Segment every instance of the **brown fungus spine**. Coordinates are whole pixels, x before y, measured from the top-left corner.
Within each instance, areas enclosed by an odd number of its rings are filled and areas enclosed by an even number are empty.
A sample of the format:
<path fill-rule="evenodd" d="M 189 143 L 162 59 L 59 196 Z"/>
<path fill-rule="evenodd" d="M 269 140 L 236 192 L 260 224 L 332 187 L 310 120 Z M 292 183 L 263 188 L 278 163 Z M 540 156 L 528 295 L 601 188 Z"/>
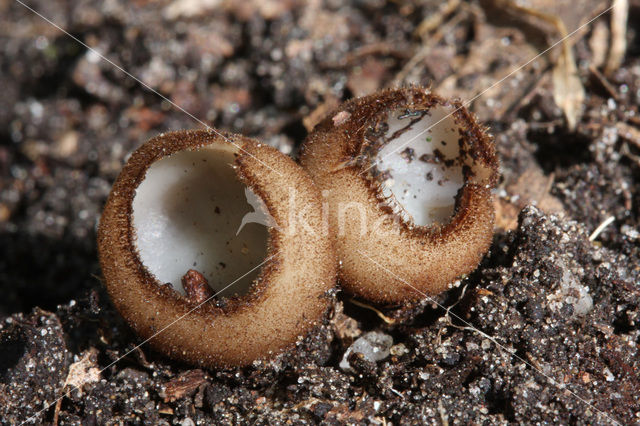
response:
<path fill-rule="evenodd" d="M 209 367 L 246 365 L 257 359 L 268 358 L 293 345 L 298 336 L 305 334 L 326 311 L 328 300 L 324 293 L 335 285 L 335 256 L 330 241 L 322 234 L 321 195 L 308 175 L 290 159 L 273 148 L 238 135 L 220 136 L 208 131 L 180 131 L 160 135 L 143 144 L 130 158 L 114 184 L 103 213 L 98 232 L 99 257 L 107 289 L 116 307 L 136 332 L 157 350 L 175 359 Z M 269 228 L 261 224 L 251 206 L 258 210 L 264 209 L 273 222 Z M 305 226 L 295 226 L 298 211 L 304 211 Z M 295 202 L 291 202 L 291 188 L 295 188 Z M 244 216 L 255 219 L 245 223 Z"/>
<path fill-rule="evenodd" d="M 438 293 L 446 289 L 457 278 L 474 270 L 492 242 L 494 214 L 491 191 L 498 179 L 498 163 L 493 140 L 461 103 L 444 99 L 423 88 L 406 88 L 386 91 L 346 102 L 316 126 L 303 145 L 300 162 L 323 192 L 328 206 L 329 220 L 340 265 L 338 272 L 341 285 L 352 294 L 379 303 L 394 304 Z"/>

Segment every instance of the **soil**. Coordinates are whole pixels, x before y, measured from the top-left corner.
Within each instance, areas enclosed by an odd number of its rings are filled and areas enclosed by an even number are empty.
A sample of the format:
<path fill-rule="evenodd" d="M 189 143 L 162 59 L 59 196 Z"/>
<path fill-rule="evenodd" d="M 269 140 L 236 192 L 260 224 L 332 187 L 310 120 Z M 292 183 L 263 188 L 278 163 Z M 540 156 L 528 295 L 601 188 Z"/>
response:
<path fill-rule="evenodd" d="M 620 67 L 605 73 L 612 15 L 606 13 L 572 38 L 577 71 L 585 93 L 574 130 L 555 101 L 553 72 L 559 49 L 552 50 L 473 100 L 474 96 L 514 70 L 560 37 L 552 27 L 504 1 L 273 1 L 179 0 L 31 1 L 30 6 L 195 116 L 219 129 L 254 136 L 294 156 L 310 128 L 341 101 L 399 84 L 429 85 L 442 96 L 465 99 L 495 137 L 501 160 L 502 179 L 496 193 L 497 227 L 492 247 L 478 269 L 434 300 L 401 307 L 382 307 L 385 318 L 338 291 L 323 323 L 287 354 L 243 368 L 206 371 L 171 361 L 143 346 L 113 307 L 101 284 L 95 244 L 96 224 L 111 185 L 129 153 L 147 139 L 163 131 L 202 125 L 15 1 L 0 0 L 0 338 L 0 418 L 4 424 L 37 423 L 70 424 L 294 424 L 543 423 L 640 423 L 640 159 L 640 2 L 630 1 L 626 55 Z M 390 356 L 376 363 L 351 353 L 349 372 L 338 367 L 348 347 L 365 331 L 378 331 L 394 338 Z M 560 16 L 570 32 L 609 3 L 589 0 L 589 7 L 545 9 L 547 1 L 518 2 Z M 610 217 L 602 231 L 592 233 Z"/>

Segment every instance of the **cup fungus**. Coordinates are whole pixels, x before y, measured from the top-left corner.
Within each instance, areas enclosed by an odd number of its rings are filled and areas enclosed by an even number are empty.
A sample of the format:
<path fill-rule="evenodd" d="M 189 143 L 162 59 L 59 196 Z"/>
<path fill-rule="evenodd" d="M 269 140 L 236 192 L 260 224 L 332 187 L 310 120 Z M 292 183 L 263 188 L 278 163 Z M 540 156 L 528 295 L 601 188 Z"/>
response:
<path fill-rule="evenodd" d="M 423 88 L 406 88 L 386 91 L 346 102 L 316 126 L 303 145 L 300 161 L 327 198 L 330 224 L 340 265 L 338 274 L 341 284 L 354 295 L 379 303 L 391 304 L 423 297 L 421 293 L 438 294 L 457 278 L 473 270 L 489 247 L 492 239 L 494 216 L 491 191 L 498 178 L 498 163 L 492 139 L 459 102 L 449 102 Z M 371 259 L 376 259 L 389 270 L 377 268 Z M 401 277 L 412 286 L 400 282 L 396 277 Z"/>
<path fill-rule="evenodd" d="M 150 343 L 159 351 L 173 358 L 210 367 L 242 365 L 275 354 L 292 344 L 322 316 L 329 302 L 324 293 L 335 285 L 335 257 L 331 243 L 322 233 L 321 196 L 308 175 L 290 159 L 273 148 L 238 135 L 221 136 L 207 131 L 179 131 L 160 135 L 141 146 L 130 158 L 115 182 L 101 218 L 98 234 L 100 260 L 108 291 L 116 307 L 142 338 L 154 337 Z M 262 205 L 277 226 L 267 227 L 257 223 L 244 223 L 243 216 L 253 213 L 244 194 L 261 201 Z M 306 226 L 294 226 L 298 217 Z M 293 203 L 290 190 L 293 186 L 296 195 Z M 153 335 L 169 326 L 169 330 Z"/>

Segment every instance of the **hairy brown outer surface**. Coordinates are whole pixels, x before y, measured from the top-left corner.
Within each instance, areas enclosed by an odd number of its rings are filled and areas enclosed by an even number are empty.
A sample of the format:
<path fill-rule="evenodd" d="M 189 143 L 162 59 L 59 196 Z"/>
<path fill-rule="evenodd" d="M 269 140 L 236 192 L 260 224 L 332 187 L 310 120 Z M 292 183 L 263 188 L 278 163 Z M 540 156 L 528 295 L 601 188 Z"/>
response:
<path fill-rule="evenodd" d="M 114 184 L 103 213 L 98 232 L 98 244 L 100 260 L 108 291 L 116 307 L 141 337 L 146 339 L 167 327 L 150 341 L 155 349 L 173 358 L 210 367 L 248 364 L 256 359 L 270 357 L 293 344 L 298 336 L 307 332 L 322 315 L 327 305 L 326 291 L 335 284 L 335 256 L 329 239 L 323 238 L 320 195 L 309 177 L 290 159 L 273 148 L 244 137 L 233 135 L 225 135 L 243 150 L 238 150 L 218 135 L 205 131 L 180 131 L 161 135 L 148 141 L 132 155 Z M 183 149 L 197 149 L 208 145 L 238 151 L 236 162 L 238 175 L 245 184 L 263 199 L 269 212 L 281 228 L 271 230 L 267 258 L 273 256 L 263 267 L 254 285 L 246 296 L 233 300 L 223 309 L 207 303 L 191 312 L 197 305 L 157 281 L 141 263 L 134 247 L 134 232 L 132 226 L 132 203 L 136 188 L 144 178 L 147 169 L 155 161 Z M 291 233 L 290 208 L 303 211 L 307 227 L 298 226 Z M 296 202 L 289 206 L 290 188 L 295 188 Z"/>
<path fill-rule="evenodd" d="M 456 212 L 450 223 L 440 228 L 412 226 L 403 222 L 386 207 L 376 184 L 353 159 L 360 153 L 367 127 L 373 125 L 382 115 L 398 108 L 427 109 L 436 104 L 448 104 L 445 100 L 418 87 L 386 91 L 346 102 L 323 120 L 308 137 L 303 147 L 300 162 L 327 196 L 329 203 L 329 221 L 334 230 L 335 247 L 341 263 L 338 273 L 342 285 L 351 293 L 378 303 L 395 303 L 424 297 L 424 293 L 433 295 L 443 291 L 455 279 L 474 270 L 492 241 L 494 213 L 489 186 L 496 185 L 498 162 L 492 140 L 459 103 L 450 103 L 455 108 L 462 108 L 453 114 L 457 124 L 465 129 L 463 136 L 472 147 L 483 176 L 474 178 L 474 183 L 467 182 L 457 200 Z M 355 209 L 346 209 L 339 224 L 339 205 L 345 206 L 355 202 L 364 209 L 369 222 L 364 234 L 361 235 L 360 216 Z M 375 220 L 382 224 L 376 228 L 370 224 Z"/>

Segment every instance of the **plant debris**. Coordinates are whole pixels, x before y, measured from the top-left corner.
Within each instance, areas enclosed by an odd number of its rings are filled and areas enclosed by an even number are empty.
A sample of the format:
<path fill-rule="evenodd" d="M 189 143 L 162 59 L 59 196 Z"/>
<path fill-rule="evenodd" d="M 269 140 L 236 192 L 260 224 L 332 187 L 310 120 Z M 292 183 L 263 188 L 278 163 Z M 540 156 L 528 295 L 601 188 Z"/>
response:
<path fill-rule="evenodd" d="M 438 297 L 397 307 L 375 307 L 394 322 L 384 321 L 375 311 L 352 304 L 340 291 L 332 298 L 333 314 L 286 353 L 271 361 L 255 361 L 250 367 L 204 371 L 160 357 L 140 341 L 113 308 L 102 286 L 95 247 L 95 225 L 111 186 L 128 154 L 145 140 L 165 131 L 200 125 L 14 1 L 1 4 L 0 25 L 0 251 L 0 419 L 9 425 L 24 422 L 70 424 L 302 424 L 549 423 L 630 424 L 639 422 L 640 320 L 640 119 L 639 2 L 615 0 L 616 8 L 570 38 L 573 58 L 564 58 L 563 79 L 580 78 L 585 93 L 576 103 L 575 128 L 571 131 L 555 97 L 554 71 L 562 45 L 515 72 L 560 37 L 552 24 L 513 9 L 505 1 L 343 2 L 176 0 L 165 2 L 71 2 L 33 0 L 29 5 L 200 119 L 220 129 L 252 136 L 294 155 L 307 132 L 336 105 L 361 91 L 408 83 L 427 85 L 446 98 L 459 97 L 494 133 L 503 175 L 495 196 L 504 210 L 490 252 L 478 269 Z M 527 0 L 517 4 L 561 17 L 569 33 L 614 3 L 602 0 L 576 1 Z M 393 338 L 388 357 L 372 363 L 352 353 L 348 360 L 356 374 L 339 368 L 344 353 L 356 340 L 372 330 Z M 588 237 L 612 216 L 593 242 Z"/>

